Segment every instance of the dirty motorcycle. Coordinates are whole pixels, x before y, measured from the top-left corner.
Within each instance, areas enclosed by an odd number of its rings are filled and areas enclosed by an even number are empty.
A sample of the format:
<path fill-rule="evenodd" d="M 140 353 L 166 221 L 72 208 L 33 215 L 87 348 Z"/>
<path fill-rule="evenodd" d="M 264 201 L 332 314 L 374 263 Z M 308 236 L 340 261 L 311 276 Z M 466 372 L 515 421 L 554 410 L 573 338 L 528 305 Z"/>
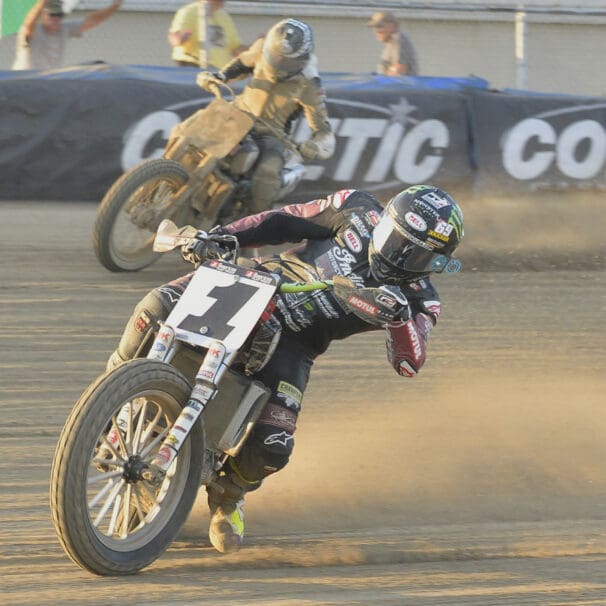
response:
<path fill-rule="evenodd" d="M 169 218 L 179 225 L 192 225 L 202 230 L 208 230 L 216 224 L 225 224 L 250 213 L 251 175 L 259 155 L 259 149 L 249 132 L 261 121 L 224 98 L 221 91 L 226 90 L 233 99 L 233 90 L 226 84 L 218 82 L 210 88 L 216 99 L 173 128 L 162 158 L 147 159 L 123 174 L 106 193 L 99 206 L 93 230 L 93 248 L 100 263 L 109 270 L 115 272 L 140 270 L 152 264 L 158 257 L 152 246 L 156 230 L 163 219 Z M 263 127 L 281 140 L 286 150 L 286 161 L 281 177 L 282 185 L 277 199 L 282 199 L 294 190 L 303 177 L 305 170 L 297 146 L 287 137 L 262 121 Z"/>
<path fill-rule="evenodd" d="M 303 297 L 315 297 L 319 290 L 330 289 L 345 301 L 356 287 L 345 278 L 303 283 L 281 282 L 280 276 L 258 268 L 253 261 L 239 256 L 238 240 L 233 236 L 202 232 L 191 226 L 180 228 L 168 219 L 159 226 L 153 249 L 159 253 L 179 248 L 196 267 L 190 282 L 165 322 L 152 331 L 135 359 L 123 363 L 98 377 L 83 393 L 66 422 L 57 445 L 51 472 L 51 505 L 53 522 L 59 539 L 68 556 L 82 568 L 99 575 L 124 575 L 136 573 L 156 560 L 169 547 L 189 515 L 200 488 L 214 483 L 228 459 L 238 454 L 268 400 L 271 391 L 253 376 L 268 362 L 280 337 L 280 328 L 266 329 L 279 293 L 304 293 Z M 191 258 L 192 243 L 203 242 L 202 252 Z"/>

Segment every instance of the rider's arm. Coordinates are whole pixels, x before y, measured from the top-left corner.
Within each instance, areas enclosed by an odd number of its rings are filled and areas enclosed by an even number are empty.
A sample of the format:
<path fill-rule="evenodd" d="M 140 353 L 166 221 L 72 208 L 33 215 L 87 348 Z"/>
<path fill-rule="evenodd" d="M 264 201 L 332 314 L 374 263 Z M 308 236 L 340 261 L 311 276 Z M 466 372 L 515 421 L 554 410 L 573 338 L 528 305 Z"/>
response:
<path fill-rule="evenodd" d="M 386 342 L 388 359 L 394 368 L 401 376 L 412 377 L 418 373 L 425 362 L 428 337 L 440 314 L 440 304 L 438 293 L 428 280 L 424 279 L 418 282 L 413 283 L 404 289 L 411 308 L 411 318 L 406 321 L 393 323 L 386 326 Z"/>
<path fill-rule="evenodd" d="M 325 101 L 325 93 L 319 77 L 316 73 L 307 73 L 309 69 L 315 69 L 309 66 L 304 73 L 307 78 L 307 84 L 302 93 L 299 101 L 303 110 L 306 119 L 312 131 L 312 136 L 311 141 L 315 144 L 316 150 L 315 157 L 308 159 L 329 159 L 334 153 L 336 142 L 335 137 L 330 124 Z"/>
<path fill-rule="evenodd" d="M 261 55 L 263 42 L 260 38 L 248 48 L 242 52 L 228 63 L 219 73 L 225 82 L 248 76 L 253 72 L 255 65 Z"/>
<path fill-rule="evenodd" d="M 361 205 L 366 210 L 375 207 L 376 200 L 364 192 L 353 190 L 341 190 L 323 199 L 319 199 L 304 203 L 285 206 L 279 209 L 266 211 L 240 219 L 222 228 L 226 232 L 237 236 L 241 246 L 252 246 L 275 245 L 291 242 L 299 242 L 305 239 L 316 239 L 329 238 L 335 234 L 343 220 L 342 209 Z"/>

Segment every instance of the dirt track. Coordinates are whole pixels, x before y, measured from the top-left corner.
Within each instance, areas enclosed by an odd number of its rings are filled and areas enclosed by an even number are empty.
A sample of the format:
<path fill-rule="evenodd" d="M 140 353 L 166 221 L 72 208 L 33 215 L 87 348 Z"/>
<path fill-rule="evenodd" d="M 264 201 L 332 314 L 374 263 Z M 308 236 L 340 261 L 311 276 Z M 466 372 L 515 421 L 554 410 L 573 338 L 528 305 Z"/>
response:
<path fill-rule="evenodd" d="M 483 213 L 472 211 L 465 273 L 435 280 L 444 300 L 444 315 L 430 342 L 430 358 L 422 374 L 412 381 L 399 379 L 387 365 L 381 336 L 375 334 L 336 344 L 317 364 L 304 404 L 292 463 L 247 500 L 247 547 L 237 555 L 220 557 L 211 550 L 206 535 L 207 515 L 200 501 L 175 545 L 156 563 L 139 576 L 123 579 L 99 579 L 79 570 L 64 555 L 53 533 L 48 506 L 48 484 L 51 459 L 60 428 L 77 396 L 102 367 L 133 305 L 145 291 L 186 269 L 175 255 L 136 275 L 111 275 L 96 263 L 89 241 L 95 206 L 78 204 L 0 203 L 1 278 L 0 431 L 0 584 L 2 604 L 225 604 L 229 605 L 410 604 L 606 604 L 606 355 L 606 268 L 599 253 L 584 257 L 595 270 L 526 271 L 553 267 L 536 233 L 494 231 L 487 243 L 472 234 Z M 482 249 L 488 246 L 509 256 L 498 272 L 482 272 Z M 583 264 L 578 240 L 570 247 L 569 266 Z M 584 227 L 601 243 L 604 232 L 597 219 Z M 516 254 L 527 241 L 540 247 L 527 256 Z"/>

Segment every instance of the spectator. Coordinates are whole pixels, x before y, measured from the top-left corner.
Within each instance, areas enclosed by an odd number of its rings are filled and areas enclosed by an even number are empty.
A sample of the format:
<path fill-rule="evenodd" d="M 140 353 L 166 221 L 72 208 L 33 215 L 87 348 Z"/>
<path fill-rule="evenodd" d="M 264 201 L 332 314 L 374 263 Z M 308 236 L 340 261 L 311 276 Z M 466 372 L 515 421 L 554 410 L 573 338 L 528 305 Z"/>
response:
<path fill-rule="evenodd" d="M 68 37 L 80 37 L 83 32 L 96 26 L 113 15 L 121 6 L 123 0 L 114 0 L 110 6 L 83 17 L 64 19 L 63 5 L 61 0 L 39 0 L 28 12 L 17 35 L 16 50 L 16 56 L 12 70 L 42 70 L 62 68 L 65 42 Z"/>
<path fill-rule="evenodd" d="M 207 0 L 208 7 L 207 36 L 208 41 L 206 62 L 200 62 L 200 50 L 205 38 L 200 36 L 199 29 L 200 17 L 199 13 L 200 1 L 198 0 L 184 6 L 176 11 L 168 33 L 168 42 L 173 48 L 172 57 L 177 65 L 220 69 L 234 57 L 247 48 L 242 43 L 232 19 L 225 9 L 223 0 Z"/>
<path fill-rule="evenodd" d="M 377 70 L 379 74 L 392 76 L 405 75 L 418 75 L 418 64 L 416 51 L 409 37 L 400 30 L 398 21 L 395 15 L 390 11 L 376 12 L 367 25 L 374 29 L 376 38 L 384 44 Z"/>

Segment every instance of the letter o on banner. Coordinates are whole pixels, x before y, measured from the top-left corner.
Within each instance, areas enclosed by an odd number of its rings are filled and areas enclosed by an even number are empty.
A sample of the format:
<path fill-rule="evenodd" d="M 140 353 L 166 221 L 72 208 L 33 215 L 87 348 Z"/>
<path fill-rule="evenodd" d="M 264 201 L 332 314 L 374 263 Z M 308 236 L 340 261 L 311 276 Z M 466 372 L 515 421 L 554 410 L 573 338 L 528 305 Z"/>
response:
<path fill-rule="evenodd" d="M 583 120 L 569 125 L 560 135 L 557 147 L 557 166 L 564 175 L 576 179 L 589 179 L 595 177 L 603 167 L 606 156 L 606 134 L 602 125 L 594 120 Z M 589 140 L 589 151 L 581 160 L 575 154 L 581 142 Z"/>

